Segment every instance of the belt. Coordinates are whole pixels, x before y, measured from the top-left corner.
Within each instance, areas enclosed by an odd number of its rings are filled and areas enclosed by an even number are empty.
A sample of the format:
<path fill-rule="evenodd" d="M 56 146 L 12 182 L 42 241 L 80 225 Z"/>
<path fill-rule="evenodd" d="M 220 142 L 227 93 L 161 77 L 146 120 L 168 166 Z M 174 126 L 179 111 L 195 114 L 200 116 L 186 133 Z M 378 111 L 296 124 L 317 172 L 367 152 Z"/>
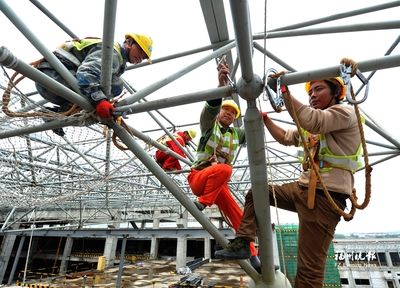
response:
<path fill-rule="evenodd" d="M 348 195 L 341 193 L 334 192 L 328 191 L 330 195 L 334 200 L 338 201 L 341 204 L 343 211 L 346 207 L 346 199 L 350 198 L 349 197 Z M 325 194 L 323 190 L 321 189 L 316 189 L 316 194 L 320 195 L 321 196 L 325 197 Z"/>

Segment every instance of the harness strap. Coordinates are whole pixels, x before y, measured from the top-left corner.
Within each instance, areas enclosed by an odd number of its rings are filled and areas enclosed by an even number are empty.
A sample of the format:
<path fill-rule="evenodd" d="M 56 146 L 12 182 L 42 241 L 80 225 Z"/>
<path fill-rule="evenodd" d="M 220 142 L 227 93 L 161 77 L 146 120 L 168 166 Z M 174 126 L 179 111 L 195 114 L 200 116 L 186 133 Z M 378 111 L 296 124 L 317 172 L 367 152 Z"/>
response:
<path fill-rule="evenodd" d="M 310 169 L 310 174 L 308 187 L 307 200 L 307 205 L 309 209 L 313 209 L 315 204 L 315 198 L 316 190 L 318 179 L 316 170 L 320 171 L 319 170 L 319 166 L 315 164 L 318 148 L 319 150 L 319 142 L 315 142 L 317 143 L 312 143 L 313 145 L 310 149 L 310 156 L 309 163 L 311 167 L 309 167 Z"/>
<path fill-rule="evenodd" d="M 75 56 L 71 53 L 61 48 L 58 48 L 53 52 L 60 55 L 65 58 L 78 67 L 81 63 L 81 61 Z"/>

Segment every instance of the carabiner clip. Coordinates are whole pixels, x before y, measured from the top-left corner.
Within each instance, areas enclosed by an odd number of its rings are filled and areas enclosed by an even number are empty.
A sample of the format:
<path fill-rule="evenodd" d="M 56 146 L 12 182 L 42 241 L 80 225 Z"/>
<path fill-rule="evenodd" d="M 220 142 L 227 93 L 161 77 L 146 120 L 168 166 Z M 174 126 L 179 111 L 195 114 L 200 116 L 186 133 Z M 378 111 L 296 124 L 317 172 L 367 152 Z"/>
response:
<path fill-rule="evenodd" d="M 237 93 L 237 88 L 235 84 L 229 74 L 227 75 L 227 79 L 229 83 L 229 84 L 232 88 L 234 93 Z M 224 55 L 223 55 L 219 58 L 217 58 L 217 67 L 221 64 L 226 64 L 226 59 L 227 57 L 225 53 Z"/>
<path fill-rule="evenodd" d="M 341 65 L 340 68 L 340 76 L 343 80 L 344 84 L 346 87 L 346 100 L 351 104 L 359 104 L 363 102 L 367 99 L 368 95 L 369 87 L 369 83 L 368 79 L 364 77 L 360 70 L 357 69 L 356 75 L 363 84 L 364 87 L 365 85 L 365 92 L 364 97 L 360 100 L 356 100 L 352 98 L 351 93 L 352 86 L 351 83 L 351 76 L 352 68 L 351 66 Z"/>
<path fill-rule="evenodd" d="M 269 75 L 279 73 L 273 68 L 271 68 L 267 70 L 265 74 L 264 79 L 265 90 L 272 107 L 278 113 L 282 111 L 282 107 L 284 107 L 284 101 L 282 95 L 280 82 L 280 77 L 276 78 L 270 77 Z"/>
<path fill-rule="evenodd" d="M 352 104 L 358 104 L 362 103 L 367 99 L 369 90 L 369 82 L 367 78 L 362 74 L 360 70 L 357 69 L 356 75 L 361 82 L 363 83 L 362 87 L 366 86 L 365 87 L 365 90 L 364 95 L 362 99 L 357 101 L 351 98 L 350 99 L 346 99 Z"/>

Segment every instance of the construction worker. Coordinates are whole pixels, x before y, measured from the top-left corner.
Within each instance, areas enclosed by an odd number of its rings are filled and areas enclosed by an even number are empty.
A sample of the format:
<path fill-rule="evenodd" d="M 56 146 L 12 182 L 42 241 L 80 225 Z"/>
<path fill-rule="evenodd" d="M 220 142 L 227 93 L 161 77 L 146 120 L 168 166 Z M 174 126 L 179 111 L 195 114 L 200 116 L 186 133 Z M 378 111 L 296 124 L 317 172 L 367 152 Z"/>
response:
<path fill-rule="evenodd" d="M 233 197 L 228 186 L 228 183 L 232 174 L 232 162 L 239 147 L 239 145 L 245 143 L 245 135 L 244 128 L 239 128 L 231 126 L 235 119 L 240 118 L 240 110 L 237 104 L 232 100 L 227 100 L 218 99 L 207 101 L 201 113 L 200 119 L 201 137 L 198 146 L 196 159 L 188 176 L 188 180 L 191 190 L 198 198 L 194 203 L 198 209 L 202 211 L 208 206 L 217 205 L 229 225 L 236 230 L 239 226 L 242 215 L 242 211 Z M 223 62 L 218 65 L 218 72 L 219 86 L 227 85 L 228 81 L 229 67 Z M 250 243 L 251 257 L 251 263 L 258 271 L 260 268 L 260 263 L 257 250 L 252 242 Z"/>
<path fill-rule="evenodd" d="M 121 44 L 118 43 L 114 44 L 112 63 L 111 95 L 105 95 L 100 86 L 101 72 L 102 44 L 102 40 L 98 38 L 86 38 L 78 40 L 71 40 L 66 42 L 53 53 L 61 62 L 76 78 L 81 91 L 95 106 L 97 116 L 104 119 L 111 118 L 115 108 L 108 99 L 119 95 L 123 90 L 123 82 L 120 77 L 125 71 L 127 62 L 134 64 L 140 63 L 145 59 L 151 59 L 153 40 L 147 36 L 133 33 L 129 33 L 125 35 L 125 41 Z M 65 99 L 57 95 L 57 92 L 52 91 L 36 82 L 36 87 L 40 95 L 50 102 L 58 106 L 55 107 L 49 107 L 49 109 L 55 112 L 64 112 L 69 110 L 72 105 Z M 68 87 L 70 87 L 57 71 L 44 59 L 37 68 L 50 77 Z M 65 134 L 61 129 L 57 129 L 56 133 L 62 136 Z"/>
<path fill-rule="evenodd" d="M 329 246 L 333 238 L 340 216 L 334 209 L 326 197 L 321 184 L 315 177 L 312 169 L 319 166 L 319 171 L 325 185 L 336 204 L 344 210 L 346 206 L 346 200 L 352 193 L 354 182 L 353 172 L 363 166 L 359 160 L 362 154 L 361 141 L 357 117 L 353 108 L 341 102 L 346 94 L 346 87 L 343 83 L 340 77 L 308 82 L 305 86 L 309 97 L 309 106 L 303 104 L 290 94 L 285 85 L 281 91 L 287 96 L 285 105 L 293 119 L 297 118 L 300 125 L 308 135 L 305 143 L 315 154 L 313 158 L 302 157 L 305 170 L 297 181 L 281 185 L 269 185 L 270 204 L 275 205 L 273 194 L 275 192 L 277 207 L 298 213 L 299 222 L 297 274 L 294 287 L 323 287 L 325 263 Z M 246 196 L 244 213 L 240 226 L 236 232 L 236 237 L 226 248 L 215 252 L 216 258 L 229 259 L 246 259 L 251 255 L 247 244 L 256 237 L 256 216 L 254 210 L 252 193 L 250 189 Z M 273 122 L 265 111 L 262 115 L 265 125 L 273 137 L 283 145 L 302 145 L 300 134 L 304 132 L 296 129 L 285 130 Z M 356 63 L 349 59 L 342 59 L 343 64 L 352 66 L 354 76 L 357 68 Z"/>
<path fill-rule="evenodd" d="M 182 170 L 179 160 L 172 156 L 161 150 L 157 150 L 155 156 L 156 162 L 166 171 L 171 171 Z M 195 138 L 197 133 L 195 129 L 190 129 L 183 131 L 178 131 L 173 135 L 178 142 L 184 148 L 191 140 Z M 168 137 L 162 140 L 162 144 L 166 146 L 171 150 L 175 152 L 183 157 L 186 157 L 185 153 L 182 150 L 173 140 Z"/>

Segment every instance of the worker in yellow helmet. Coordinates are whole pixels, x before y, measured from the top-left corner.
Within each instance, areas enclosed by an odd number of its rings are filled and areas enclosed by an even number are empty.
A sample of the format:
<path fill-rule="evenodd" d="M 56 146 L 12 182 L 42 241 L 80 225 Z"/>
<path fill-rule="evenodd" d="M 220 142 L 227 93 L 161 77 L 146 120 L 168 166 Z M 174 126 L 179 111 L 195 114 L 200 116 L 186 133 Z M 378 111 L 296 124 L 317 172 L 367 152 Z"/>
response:
<path fill-rule="evenodd" d="M 161 150 L 157 150 L 155 156 L 156 162 L 162 167 L 164 171 L 178 171 L 182 170 L 179 160 L 174 157 L 174 156 L 167 153 Z M 173 136 L 174 136 L 178 143 L 183 147 L 187 146 L 189 142 L 195 138 L 197 133 L 195 129 L 187 129 L 189 130 L 175 132 Z M 173 140 L 167 137 L 159 141 L 164 145 L 168 147 L 169 149 L 183 157 L 186 157 L 185 153 L 182 150 Z"/>
<path fill-rule="evenodd" d="M 226 221 L 233 229 L 238 230 L 242 215 L 242 211 L 233 197 L 229 188 L 228 183 L 232 174 L 232 163 L 239 148 L 245 141 L 245 132 L 243 127 L 232 127 L 233 122 L 240 117 L 240 109 L 236 102 L 230 99 L 228 100 L 217 99 L 207 101 L 200 115 L 200 120 L 201 136 L 196 155 L 196 159 L 188 176 L 188 181 L 191 189 L 197 199 L 194 203 L 199 210 L 203 210 L 208 207 L 214 204 L 218 206 Z M 229 67 L 224 63 L 220 63 L 218 67 L 218 77 L 220 86 L 227 85 L 228 81 Z M 260 270 L 260 263 L 257 250 L 253 242 L 247 247 L 251 251 L 249 255 L 253 267 Z"/>
<path fill-rule="evenodd" d="M 76 78 L 81 91 L 95 106 L 97 116 L 103 119 L 111 118 L 114 110 L 114 106 L 109 100 L 121 94 L 123 89 L 123 82 L 120 77 L 125 71 L 127 62 L 134 64 L 139 64 L 145 59 L 151 59 L 153 40 L 149 37 L 144 35 L 132 33 L 126 33 L 123 44 L 115 43 L 114 46 L 112 60 L 112 68 L 111 95 L 105 95 L 100 86 L 101 73 L 102 45 L 102 40 L 99 38 L 86 38 L 67 41 L 54 51 L 55 55 L 61 62 Z M 50 102 L 57 106 L 48 108 L 56 112 L 65 112 L 72 106 L 70 102 L 38 83 L 36 83 L 36 87 L 40 95 Z M 68 87 L 69 85 L 47 61 L 43 60 L 37 68 L 50 77 Z M 54 132 L 62 136 L 65 134 L 62 129 L 58 129 Z"/>
<path fill-rule="evenodd" d="M 334 235 L 336 227 L 340 220 L 340 216 L 330 203 L 316 174 L 317 168 L 322 178 L 325 186 L 338 207 L 343 210 L 346 208 L 346 201 L 352 194 L 354 183 L 353 173 L 363 166 L 361 162 L 362 148 L 357 116 L 353 107 L 341 103 L 346 94 L 346 88 L 341 78 L 327 78 L 313 81 L 306 83 L 305 87 L 309 97 L 309 105 L 303 104 L 291 95 L 287 87 L 283 86 L 281 90 L 287 96 L 285 103 L 293 103 L 285 106 L 293 118 L 298 119 L 301 129 L 285 129 L 279 126 L 270 118 L 266 112 L 262 113 L 264 124 L 272 136 L 281 144 L 287 145 L 303 146 L 303 141 L 299 140 L 302 134 L 307 136 L 305 143 L 311 152 L 303 158 L 303 171 L 298 180 L 280 185 L 268 185 L 269 201 L 272 205 L 277 202 L 277 207 L 298 213 L 299 223 L 298 248 L 297 255 L 297 273 L 294 287 L 308 287 L 319 288 L 323 286 L 324 275 L 327 252 Z M 250 189 L 245 198 L 244 214 L 235 238 L 226 248 L 215 252 L 215 257 L 222 259 L 244 259 L 249 258 L 248 243 L 255 240 L 257 227 L 252 193 Z M 352 65 L 352 75 L 356 73 L 357 65 L 353 60 L 344 58 L 341 62 L 347 66 Z"/>

